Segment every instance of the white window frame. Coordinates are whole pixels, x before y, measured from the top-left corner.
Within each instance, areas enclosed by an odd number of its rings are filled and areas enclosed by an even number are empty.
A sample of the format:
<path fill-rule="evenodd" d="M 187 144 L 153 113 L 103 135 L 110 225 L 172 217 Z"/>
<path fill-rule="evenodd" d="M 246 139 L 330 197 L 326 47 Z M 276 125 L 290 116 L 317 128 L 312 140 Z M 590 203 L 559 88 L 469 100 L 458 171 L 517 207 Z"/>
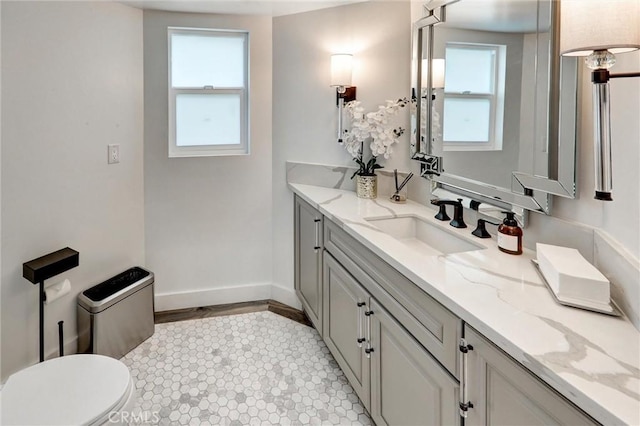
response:
<path fill-rule="evenodd" d="M 192 157 L 215 156 L 250 155 L 249 132 L 249 35 L 248 31 L 240 30 L 168 27 L 168 61 L 169 129 L 168 157 Z M 231 87 L 217 88 L 212 86 L 196 87 L 172 87 L 172 38 L 173 34 L 183 34 L 214 37 L 219 36 L 226 36 L 243 37 L 245 41 L 243 78 L 244 86 L 240 87 Z M 201 145 L 195 146 L 178 146 L 176 130 L 176 98 L 182 94 L 240 94 L 240 143 L 234 144 Z"/>
<path fill-rule="evenodd" d="M 443 133 L 443 150 L 448 151 L 497 151 L 502 150 L 503 144 L 504 111 L 505 95 L 506 65 L 506 45 L 450 42 L 445 47 L 454 47 L 458 49 L 493 51 L 493 59 L 491 73 L 493 77 L 491 84 L 491 90 L 489 93 L 455 92 L 448 92 L 445 86 L 444 99 L 485 99 L 489 101 L 490 105 L 490 112 L 489 135 L 487 142 L 457 141 L 445 141 Z"/>

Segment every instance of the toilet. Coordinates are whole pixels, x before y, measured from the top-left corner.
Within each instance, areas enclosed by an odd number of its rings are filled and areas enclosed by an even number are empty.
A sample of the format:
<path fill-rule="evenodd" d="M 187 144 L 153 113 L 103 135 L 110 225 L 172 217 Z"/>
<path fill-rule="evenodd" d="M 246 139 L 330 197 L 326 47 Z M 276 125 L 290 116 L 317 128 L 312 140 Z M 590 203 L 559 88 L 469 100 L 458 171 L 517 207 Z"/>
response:
<path fill-rule="evenodd" d="M 49 360 L 29 367 L 10 376 L 0 392 L 1 419 L 0 425 L 108 425 L 127 424 L 135 402 L 135 387 L 129 370 L 123 363 L 113 358 L 100 355 L 70 355 Z"/>

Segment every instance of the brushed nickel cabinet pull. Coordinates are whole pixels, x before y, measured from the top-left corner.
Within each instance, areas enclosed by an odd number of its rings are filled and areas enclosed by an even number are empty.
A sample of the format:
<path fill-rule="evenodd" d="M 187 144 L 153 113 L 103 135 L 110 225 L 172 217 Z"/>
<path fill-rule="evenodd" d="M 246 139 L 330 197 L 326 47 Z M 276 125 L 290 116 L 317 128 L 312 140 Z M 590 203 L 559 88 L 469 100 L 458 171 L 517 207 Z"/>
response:
<path fill-rule="evenodd" d="M 366 305 L 364 304 L 366 303 L 360 301 L 356 304 L 358 308 L 357 317 L 358 324 L 357 325 L 357 341 L 358 347 L 362 348 L 362 343 L 366 340 L 363 336 L 362 338 L 363 333 L 362 326 L 362 307 Z"/>
<path fill-rule="evenodd" d="M 371 352 L 373 352 L 373 349 L 371 345 L 371 315 L 373 315 L 373 311 L 369 310 L 368 310 L 363 314 L 365 314 L 367 323 L 366 326 L 366 340 L 367 346 L 365 349 L 365 353 L 367 358 L 371 358 Z"/>
<path fill-rule="evenodd" d="M 321 249 L 320 242 L 320 225 L 321 219 L 314 219 L 315 229 L 315 241 L 314 250 L 318 250 Z"/>
<path fill-rule="evenodd" d="M 473 346 L 468 344 L 464 338 L 461 338 L 459 342 L 459 349 L 461 353 L 460 358 L 460 376 L 461 374 L 459 392 L 459 408 L 460 416 L 467 419 L 468 411 L 474 405 L 469 401 L 467 384 L 468 376 L 468 362 L 467 357 L 469 351 L 473 350 Z"/>

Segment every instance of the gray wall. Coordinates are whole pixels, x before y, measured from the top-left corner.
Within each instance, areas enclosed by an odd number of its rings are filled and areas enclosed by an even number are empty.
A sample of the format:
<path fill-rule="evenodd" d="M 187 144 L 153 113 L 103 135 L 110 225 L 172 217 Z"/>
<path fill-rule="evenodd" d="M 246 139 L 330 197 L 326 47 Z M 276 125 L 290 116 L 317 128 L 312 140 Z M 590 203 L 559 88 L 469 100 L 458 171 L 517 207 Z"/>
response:
<path fill-rule="evenodd" d="M 76 295 L 83 290 L 133 265 L 144 263 L 142 153 L 143 145 L 142 12 L 116 3 L 54 2 L 2 2 L 2 165 L 2 263 L 1 290 L 2 378 L 38 360 L 38 287 L 22 278 L 22 263 L 68 245 L 80 252 L 80 266 L 47 282 L 51 284 L 68 277 L 72 285 L 71 293 L 46 307 L 46 353 L 57 352 L 57 321 L 64 320 L 68 351 L 75 351 L 76 323 Z M 120 144 L 121 163 L 107 165 L 107 144 Z"/>
<path fill-rule="evenodd" d="M 144 12 L 145 126 L 144 160 L 145 206 L 145 242 L 147 266 L 156 273 L 156 310 L 162 310 L 269 298 L 271 293 L 271 234 L 272 230 L 271 203 L 271 79 L 271 17 L 173 13 L 148 10 Z M 248 30 L 250 34 L 250 155 L 236 156 L 188 158 L 168 158 L 167 137 L 168 98 L 167 87 L 167 26 Z"/>
<path fill-rule="evenodd" d="M 337 115 L 335 88 L 330 87 L 330 55 L 334 53 L 354 53 L 353 83 L 357 88 L 357 97 L 368 112 L 389 99 L 395 99 L 409 95 L 410 31 L 410 8 L 408 2 L 366 2 L 352 5 L 275 18 L 273 26 L 274 65 L 273 126 L 273 241 L 274 285 L 293 289 L 293 196 L 286 186 L 285 162 L 290 161 L 351 166 L 355 164 L 345 149 L 336 143 Z M 387 168 L 405 170 L 410 167 L 408 139 L 405 134 L 401 139 L 390 159 L 381 161 Z M 409 128 L 409 115 L 407 111 L 398 117 L 403 127 Z"/>

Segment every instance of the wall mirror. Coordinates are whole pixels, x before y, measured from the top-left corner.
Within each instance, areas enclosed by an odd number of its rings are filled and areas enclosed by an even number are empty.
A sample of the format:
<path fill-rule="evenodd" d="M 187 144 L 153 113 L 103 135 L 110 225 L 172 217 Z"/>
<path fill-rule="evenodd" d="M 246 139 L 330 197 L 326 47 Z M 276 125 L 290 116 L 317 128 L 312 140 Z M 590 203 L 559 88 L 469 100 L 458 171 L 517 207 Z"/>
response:
<path fill-rule="evenodd" d="M 475 200 L 520 211 L 524 209 L 550 214 L 551 195 L 575 198 L 575 180 L 576 114 L 578 79 L 578 64 L 576 58 L 561 57 L 558 52 L 560 2 L 551 0 L 432 0 L 424 6 L 424 17 L 413 25 L 412 93 L 416 102 L 413 110 L 411 152 L 412 158 L 421 162 L 422 176 L 432 181 L 433 192 L 437 197 L 439 188 L 466 195 Z"/>

